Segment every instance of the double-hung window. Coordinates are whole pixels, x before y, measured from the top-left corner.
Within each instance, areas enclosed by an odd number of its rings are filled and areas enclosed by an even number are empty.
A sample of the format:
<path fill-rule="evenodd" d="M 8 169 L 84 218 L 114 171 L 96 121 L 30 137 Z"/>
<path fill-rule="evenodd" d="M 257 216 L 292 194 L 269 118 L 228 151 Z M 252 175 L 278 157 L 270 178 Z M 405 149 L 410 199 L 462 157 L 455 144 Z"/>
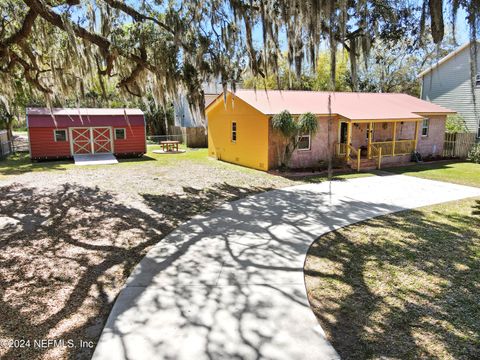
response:
<path fill-rule="evenodd" d="M 475 84 L 477 88 L 480 88 L 480 73 L 479 73 L 477 74 L 476 75 L 475 80 Z"/>
<path fill-rule="evenodd" d="M 429 124 L 430 120 L 428 119 L 424 119 L 422 123 L 421 135 L 424 137 L 427 137 L 429 133 Z"/>

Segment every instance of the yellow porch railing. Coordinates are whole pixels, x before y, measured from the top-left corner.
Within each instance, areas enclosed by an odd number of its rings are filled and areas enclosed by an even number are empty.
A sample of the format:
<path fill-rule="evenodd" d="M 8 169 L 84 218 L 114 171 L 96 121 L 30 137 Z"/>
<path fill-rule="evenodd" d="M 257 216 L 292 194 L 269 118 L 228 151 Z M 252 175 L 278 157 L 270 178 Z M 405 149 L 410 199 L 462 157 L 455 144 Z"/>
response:
<path fill-rule="evenodd" d="M 377 169 L 381 169 L 382 157 L 382 147 L 378 147 L 372 144 L 371 147 L 371 153 L 373 158 L 377 158 L 377 165 L 376 163 Z"/>
<path fill-rule="evenodd" d="M 415 140 L 398 140 L 396 141 L 395 150 L 395 155 L 406 155 L 411 154 L 414 150 L 415 152 Z"/>
<path fill-rule="evenodd" d="M 382 150 L 383 156 L 389 156 L 404 155 L 411 154 L 415 150 L 415 146 L 416 140 L 397 140 L 395 141 L 372 142 L 371 145 L 377 148 Z"/>

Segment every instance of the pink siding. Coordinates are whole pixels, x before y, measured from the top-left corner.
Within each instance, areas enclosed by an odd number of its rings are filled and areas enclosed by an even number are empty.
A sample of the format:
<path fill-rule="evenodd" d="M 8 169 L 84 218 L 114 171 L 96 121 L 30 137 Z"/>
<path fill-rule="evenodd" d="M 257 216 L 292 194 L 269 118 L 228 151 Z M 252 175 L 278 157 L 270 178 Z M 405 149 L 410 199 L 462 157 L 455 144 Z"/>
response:
<path fill-rule="evenodd" d="M 321 161 L 325 161 L 328 157 L 328 117 L 319 117 L 318 130 L 311 140 L 311 150 L 295 150 L 290 161 L 290 166 L 293 168 L 301 168 L 318 167 Z M 270 121 L 269 152 L 269 169 L 277 168 L 279 165 L 280 154 L 283 149 L 282 144 L 283 140 L 282 136 L 272 129 Z M 332 125 L 331 140 L 332 145 L 338 141 L 338 133 L 339 125 L 338 118 L 334 117 Z"/>
<path fill-rule="evenodd" d="M 327 146 L 328 142 L 328 117 L 320 117 L 318 130 L 311 140 L 311 150 L 296 150 L 291 158 L 290 166 L 293 168 L 305 168 L 318 166 L 320 161 L 326 161 L 328 150 Z M 424 115 L 430 119 L 429 134 L 425 137 L 421 137 L 421 124 L 419 127 L 417 150 L 422 156 L 435 156 L 442 155 L 444 143 L 444 139 L 446 115 L 437 115 L 433 116 Z M 283 151 L 283 137 L 273 130 L 270 123 L 269 138 L 269 169 L 279 168 L 280 151 Z M 373 141 L 392 141 L 393 123 L 376 123 L 374 126 L 374 134 Z M 366 137 L 367 124 L 362 123 L 357 125 L 352 125 L 352 143 L 353 147 L 367 146 L 368 141 Z M 397 123 L 396 136 L 396 140 L 414 140 L 415 122 L 407 122 Z M 410 161 L 410 155 L 402 156 L 384 156 L 382 162 L 384 165 L 404 163 Z M 339 121 L 336 117 L 333 122 L 331 133 L 331 139 L 332 143 L 338 142 Z"/>

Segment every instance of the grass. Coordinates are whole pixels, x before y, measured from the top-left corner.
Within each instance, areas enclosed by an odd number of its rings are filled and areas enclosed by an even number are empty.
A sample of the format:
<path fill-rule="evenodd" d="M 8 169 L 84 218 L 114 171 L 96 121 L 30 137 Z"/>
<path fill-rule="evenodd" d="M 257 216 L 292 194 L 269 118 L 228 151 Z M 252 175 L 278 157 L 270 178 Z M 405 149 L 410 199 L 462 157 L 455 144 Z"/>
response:
<path fill-rule="evenodd" d="M 146 154 L 139 158 L 119 158 L 119 165 L 114 165 L 122 168 L 134 166 L 136 167 L 148 164 L 152 165 L 165 167 L 174 166 L 180 163 L 194 163 L 204 165 L 210 167 L 214 170 L 237 171 L 246 174 L 269 178 L 275 176 L 264 172 L 230 163 L 219 161 L 209 157 L 207 149 L 188 149 L 184 146 L 180 146 L 180 149 L 187 150 L 183 153 L 171 154 L 160 154 L 152 152 L 161 149 L 161 145 L 148 145 Z M 74 170 L 78 171 L 79 167 L 77 167 L 73 164 L 73 160 L 60 160 L 32 162 L 29 157 L 28 153 L 16 153 L 3 160 L 0 160 L 0 179 L 12 176 L 33 172 L 48 172 Z M 327 179 L 325 174 L 314 175 L 301 177 L 287 178 L 293 181 L 315 183 L 326 181 Z M 334 175 L 334 179 L 339 180 L 369 176 L 373 176 L 372 173 L 342 173 Z M 105 166 L 91 165 L 93 166 L 82 166 L 81 169 L 86 171 L 105 168 Z"/>
<path fill-rule="evenodd" d="M 333 345 L 343 359 L 362 359 L 385 358 L 408 359 L 428 358 L 445 359 L 480 359 L 480 309 L 478 303 L 480 296 L 480 199 L 469 199 L 380 217 L 344 228 L 321 237 L 310 248 L 305 265 L 306 285 L 311 305 Z"/>
<path fill-rule="evenodd" d="M 465 185 L 476 186 L 480 187 L 480 164 L 477 164 L 469 162 L 441 162 L 437 163 L 426 163 L 408 166 L 389 168 L 384 170 L 398 174 L 402 174 L 422 178 L 450 182 Z"/>

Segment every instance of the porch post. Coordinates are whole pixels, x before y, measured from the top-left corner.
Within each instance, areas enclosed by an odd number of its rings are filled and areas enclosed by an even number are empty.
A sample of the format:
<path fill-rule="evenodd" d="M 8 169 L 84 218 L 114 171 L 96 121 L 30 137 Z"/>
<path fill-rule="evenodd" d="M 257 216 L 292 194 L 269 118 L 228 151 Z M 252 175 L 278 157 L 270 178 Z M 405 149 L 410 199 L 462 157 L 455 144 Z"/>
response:
<path fill-rule="evenodd" d="M 416 121 L 415 124 L 415 138 L 414 136 L 415 142 L 415 146 L 414 150 L 416 151 L 417 150 L 418 136 L 419 125 L 419 121 Z"/>
<path fill-rule="evenodd" d="M 393 141 L 392 148 L 392 156 L 395 156 L 396 139 L 396 127 L 397 123 L 395 120 L 393 123 L 393 132 L 392 137 Z"/>
<path fill-rule="evenodd" d="M 347 160 L 349 159 L 350 155 L 350 149 L 352 130 L 352 125 L 351 121 L 348 121 L 347 124 L 347 137 L 346 144 L 347 142 L 346 151 L 346 156 Z"/>
<path fill-rule="evenodd" d="M 368 125 L 368 141 L 367 158 L 370 159 L 371 159 L 371 149 L 372 145 L 373 129 L 373 122 L 370 122 Z"/>

